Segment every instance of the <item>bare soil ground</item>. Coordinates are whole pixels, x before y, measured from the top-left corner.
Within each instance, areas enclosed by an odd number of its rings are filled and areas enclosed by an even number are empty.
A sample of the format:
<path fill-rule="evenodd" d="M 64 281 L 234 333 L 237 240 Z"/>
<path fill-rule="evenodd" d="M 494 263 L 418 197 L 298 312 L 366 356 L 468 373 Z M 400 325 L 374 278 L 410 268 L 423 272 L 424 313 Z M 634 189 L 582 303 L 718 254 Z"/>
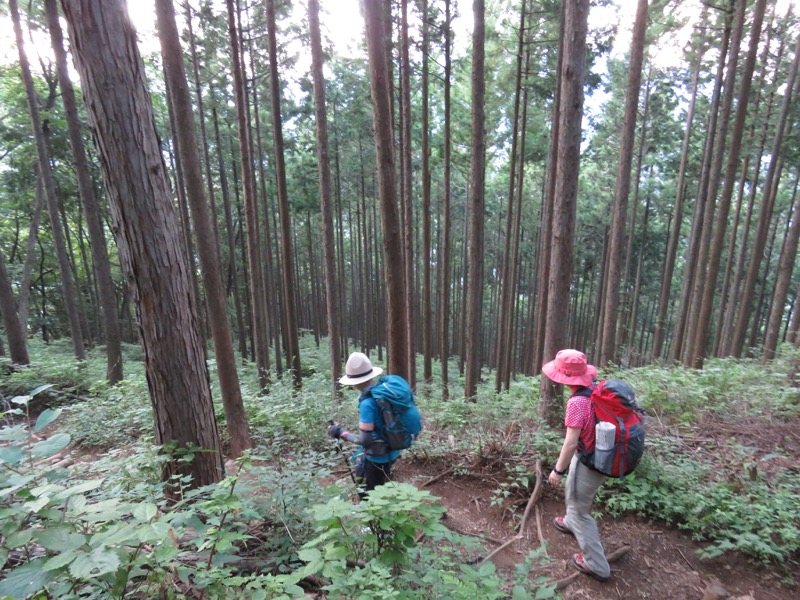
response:
<path fill-rule="evenodd" d="M 800 598 L 800 591 L 781 586 L 785 572 L 756 565 L 741 556 L 729 554 L 715 560 L 700 560 L 694 551 L 702 546 L 685 533 L 660 523 L 655 523 L 631 516 L 618 519 L 603 515 L 598 521 L 607 554 L 627 545 L 631 549 L 612 565 L 612 579 L 603 584 L 581 573 L 560 592 L 565 599 L 606 600 L 633 598 L 656 600 L 713 600 L 724 598 L 743 600 L 795 600 Z M 524 500 L 511 510 L 493 506 L 490 498 L 505 475 L 485 472 L 478 475 L 448 475 L 426 487 L 447 509 L 443 523 L 452 530 L 477 537 L 485 546 L 485 556 L 517 533 L 517 526 L 526 504 Z M 554 489 L 544 482 L 542 494 L 529 519 L 528 534 L 492 558 L 499 569 L 510 571 L 532 551 L 544 544 L 551 563 L 532 570 L 531 577 L 546 576 L 560 581 L 576 573 L 569 558 L 580 549 L 573 537 L 559 532 L 552 526 L 552 518 L 563 513 L 563 488 Z M 395 479 L 420 486 L 452 466 L 400 460 L 396 466 Z M 800 581 L 800 570 L 792 573 L 795 581 Z"/>

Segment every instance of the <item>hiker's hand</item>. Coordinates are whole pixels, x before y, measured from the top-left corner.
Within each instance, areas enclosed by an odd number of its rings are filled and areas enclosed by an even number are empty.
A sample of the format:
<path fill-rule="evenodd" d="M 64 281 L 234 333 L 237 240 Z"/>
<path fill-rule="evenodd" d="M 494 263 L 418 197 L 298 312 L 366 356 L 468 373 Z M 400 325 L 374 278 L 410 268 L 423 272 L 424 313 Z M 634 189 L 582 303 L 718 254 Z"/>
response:
<path fill-rule="evenodd" d="M 552 470 L 548 478 L 548 481 L 550 485 L 554 486 L 558 486 L 561 482 L 562 476 L 555 472 L 555 470 Z"/>
<path fill-rule="evenodd" d="M 338 423 L 334 423 L 329 427 L 327 432 L 330 437 L 334 439 L 339 439 L 343 431 L 342 427 Z"/>

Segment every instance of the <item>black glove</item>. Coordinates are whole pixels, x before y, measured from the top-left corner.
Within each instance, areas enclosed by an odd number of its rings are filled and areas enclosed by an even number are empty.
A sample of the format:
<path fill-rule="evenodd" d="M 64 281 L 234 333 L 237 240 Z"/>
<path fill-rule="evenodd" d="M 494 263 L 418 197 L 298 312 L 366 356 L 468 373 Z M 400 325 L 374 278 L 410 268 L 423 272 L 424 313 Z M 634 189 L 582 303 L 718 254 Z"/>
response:
<path fill-rule="evenodd" d="M 343 431 L 342 427 L 338 424 L 334 424 L 329 427 L 327 432 L 329 436 L 335 439 L 339 439 Z"/>

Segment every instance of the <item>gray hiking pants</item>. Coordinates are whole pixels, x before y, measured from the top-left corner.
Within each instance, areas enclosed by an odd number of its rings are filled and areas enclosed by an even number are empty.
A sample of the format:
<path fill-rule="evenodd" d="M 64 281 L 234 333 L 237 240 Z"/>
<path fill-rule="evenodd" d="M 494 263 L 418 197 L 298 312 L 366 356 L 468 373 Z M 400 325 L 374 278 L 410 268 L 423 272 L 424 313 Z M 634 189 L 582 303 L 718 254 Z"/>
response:
<path fill-rule="evenodd" d="M 565 523 L 573 532 L 577 540 L 585 561 L 590 569 L 602 577 L 610 576 L 610 567 L 606 559 L 603 546 L 601 542 L 597 525 L 591 514 L 591 510 L 594 498 L 599 488 L 608 477 L 591 469 L 580 462 L 577 452 L 571 462 L 565 489 L 566 503 Z"/>

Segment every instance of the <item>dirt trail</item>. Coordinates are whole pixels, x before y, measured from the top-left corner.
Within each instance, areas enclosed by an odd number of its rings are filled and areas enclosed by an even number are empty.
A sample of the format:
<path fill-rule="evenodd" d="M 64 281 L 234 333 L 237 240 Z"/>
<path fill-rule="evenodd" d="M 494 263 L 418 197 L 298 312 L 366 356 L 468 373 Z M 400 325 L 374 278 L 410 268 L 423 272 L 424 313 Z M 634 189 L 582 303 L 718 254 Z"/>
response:
<path fill-rule="evenodd" d="M 700 560 L 694 552 L 701 546 L 685 533 L 662 524 L 648 522 L 640 518 L 628 516 L 618 519 L 603 517 L 598 522 L 607 554 L 627 545 L 631 550 L 612 565 L 612 579 L 604 584 L 582 574 L 561 592 L 567 600 L 619 600 L 624 598 L 658 600 L 798 600 L 800 591 L 781 587 L 782 572 L 753 565 L 742 557 L 730 554 L 714 560 Z M 447 476 L 427 487 L 448 510 L 443 523 L 454 531 L 477 536 L 484 541 L 486 550 L 484 556 L 517 533 L 507 511 L 491 504 L 492 494 L 499 484 L 493 476 L 460 476 Z M 498 554 L 494 561 L 499 569 L 513 569 L 515 564 L 522 562 L 530 551 L 541 547 L 540 535 L 546 542 L 551 563 L 531 574 L 559 580 L 576 573 L 568 559 L 579 550 L 573 537 L 558 532 L 552 525 L 552 518 L 563 513 L 563 491 L 553 489 L 545 483 L 543 494 L 528 525 L 529 535 Z M 420 485 L 445 470 L 401 460 L 396 466 L 395 479 Z M 524 499 L 516 512 L 520 516 L 525 507 Z M 795 581 L 800 581 L 800 569 L 793 572 Z"/>

